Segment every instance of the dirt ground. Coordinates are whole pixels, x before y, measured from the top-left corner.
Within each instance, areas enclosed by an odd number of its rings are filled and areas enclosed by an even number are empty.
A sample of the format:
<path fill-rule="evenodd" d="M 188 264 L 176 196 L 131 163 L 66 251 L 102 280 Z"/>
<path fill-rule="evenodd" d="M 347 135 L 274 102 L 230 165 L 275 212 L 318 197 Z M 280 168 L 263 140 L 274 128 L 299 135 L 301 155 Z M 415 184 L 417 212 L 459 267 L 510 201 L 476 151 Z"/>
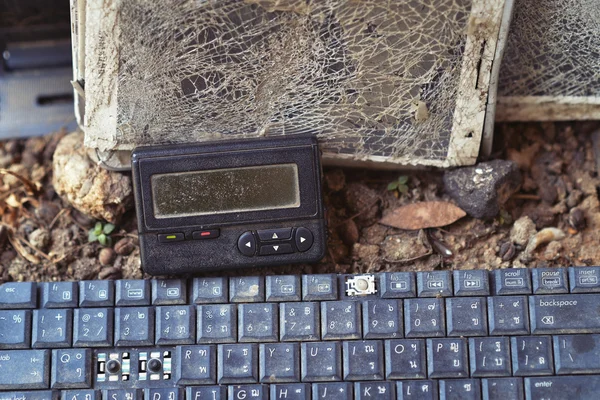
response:
<path fill-rule="evenodd" d="M 263 269 L 250 269 L 227 272 L 231 274 L 358 272 L 447 269 L 491 269 L 495 268 L 581 265 L 600 265 L 600 227 L 599 176 L 600 155 L 595 152 L 593 132 L 598 132 L 600 123 L 499 124 L 496 129 L 493 159 L 509 159 L 519 164 L 523 177 L 521 189 L 508 200 L 497 217 L 485 221 L 467 216 L 448 226 L 415 231 L 404 231 L 379 224 L 381 217 L 397 207 L 415 202 L 437 200 L 452 201 L 444 191 L 443 170 L 385 172 L 359 169 L 325 169 L 324 190 L 328 213 L 329 239 L 328 254 L 319 264 Z M 135 211 L 126 213 L 111 235 L 112 247 L 88 242 L 88 231 L 97 223 L 71 207 L 56 194 L 51 184 L 53 151 L 64 132 L 33 139 L 0 143 L 0 168 L 13 172 L 0 174 L 0 208 L 2 223 L 0 230 L 0 281 L 24 281 L 141 278 Z M 408 177 L 406 193 L 388 190 L 388 184 L 400 176 Z M 525 251 L 526 244 L 537 234 L 543 243 L 533 251 Z"/>

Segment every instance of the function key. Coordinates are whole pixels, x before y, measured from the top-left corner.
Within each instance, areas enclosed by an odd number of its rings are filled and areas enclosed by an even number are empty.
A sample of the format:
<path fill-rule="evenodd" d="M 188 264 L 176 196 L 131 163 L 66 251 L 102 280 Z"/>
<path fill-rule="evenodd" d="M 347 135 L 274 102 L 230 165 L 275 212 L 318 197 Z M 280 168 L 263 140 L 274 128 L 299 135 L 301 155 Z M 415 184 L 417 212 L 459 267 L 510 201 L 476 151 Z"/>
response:
<path fill-rule="evenodd" d="M 570 289 L 572 293 L 596 292 L 600 292 L 600 267 L 596 266 L 592 266 L 588 267 L 570 267 L 568 270 L 569 275 Z"/>
<path fill-rule="evenodd" d="M 301 301 L 300 277 L 292 275 L 283 275 L 281 276 L 266 276 L 266 301 Z"/>
<path fill-rule="evenodd" d="M 302 275 L 302 293 L 304 302 L 305 301 L 337 300 L 337 293 L 336 276 L 333 274 L 320 274 L 316 275 Z"/>
<path fill-rule="evenodd" d="M 249 231 L 244 233 L 239 237 L 237 245 L 239 250 L 243 255 L 248 256 L 253 256 L 256 252 L 257 246 L 257 242 L 255 236 Z"/>
<path fill-rule="evenodd" d="M 192 302 L 196 304 L 217 303 L 223 303 L 227 302 L 228 295 L 227 278 L 221 277 L 208 277 L 206 278 L 194 278 L 192 288 Z"/>
<path fill-rule="evenodd" d="M 302 227 L 296 229 L 295 236 L 295 242 L 297 249 L 301 252 L 307 251 L 312 247 L 314 239 L 312 233 L 309 229 Z"/>
<path fill-rule="evenodd" d="M 150 281 L 146 280 L 118 280 L 116 283 L 116 306 L 129 306 L 150 305 Z"/>
<path fill-rule="evenodd" d="M 0 285 L 0 309 L 13 309 L 36 308 L 37 302 L 37 289 L 35 283 L 31 282 L 10 282 Z"/>
<path fill-rule="evenodd" d="M 468 296 L 489 295 L 490 293 L 488 270 L 465 270 L 463 271 L 454 271 L 453 273 L 454 291 L 456 296 Z"/>
<path fill-rule="evenodd" d="M 452 295 L 452 279 L 450 271 L 432 271 L 428 272 L 417 272 L 417 289 L 419 297 L 427 297 L 450 296 Z"/>
<path fill-rule="evenodd" d="M 536 268 L 532 270 L 533 290 L 533 294 L 545 294 L 568 293 L 568 287 L 567 268 Z"/>
<path fill-rule="evenodd" d="M 152 279 L 152 304 L 157 305 L 167 305 L 186 304 L 187 292 L 185 281 L 180 279 Z"/>
<path fill-rule="evenodd" d="M 158 234 L 158 241 L 161 243 L 166 243 L 177 242 L 185 240 L 185 235 L 182 233 L 168 233 L 166 234 Z"/>
<path fill-rule="evenodd" d="M 416 288 L 414 274 L 413 272 L 388 272 L 380 274 L 381 298 L 397 298 L 416 297 Z"/>
<path fill-rule="evenodd" d="M 531 294 L 531 279 L 528 268 L 512 268 L 510 269 L 505 269 L 495 270 L 493 277 L 495 290 L 495 294 L 501 295 L 524 294 Z"/>
<path fill-rule="evenodd" d="M 110 306 L 114 305 L 114 290 L 113 281 L 103 281 L 100 280 L 96 281 L 83 281 L 79 282 L 80 295 L 79 302 L 80 307 L 87 307 Z"/>
<path fill-rule="evenodd" d="M 260 276 L 254 276 L 250 277 L 232 277 L 230 280 L 230 302 L 263 302 L 265 297 L 264 282 L 264 277 Z"/>
<path fill-rule="evenodd" d="M 277 228 L 279 229 L 258 230 L 257 232 L 259 237 L 261 241 L 267 241 L 286 240 L 291 238 L 292 228 Z"/>
<path fill-rule="evenodd" d="M 78 296 L 77 286 L 75 282 L 44 282 L 42 288 L 42 308 L 77 308 Z"/>

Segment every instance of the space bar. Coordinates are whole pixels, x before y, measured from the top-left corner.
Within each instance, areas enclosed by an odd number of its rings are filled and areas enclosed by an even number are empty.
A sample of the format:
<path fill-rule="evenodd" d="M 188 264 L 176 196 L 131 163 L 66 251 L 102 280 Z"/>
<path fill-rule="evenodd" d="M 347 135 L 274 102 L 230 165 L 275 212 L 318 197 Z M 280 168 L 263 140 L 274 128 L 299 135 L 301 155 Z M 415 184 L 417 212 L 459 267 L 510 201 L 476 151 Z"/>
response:
<path fill-rule="evenodd" d="M 596 399 L 600 388 L 600 375 L 590 375 L 586 376 L 571 376 L 547 377 L 525 378 L 525 391 L 527 400 L 549 399 L 556 400 L 579 400 Z"/>
<path fill-rule="evenodd" d="M 531 321 L 531 330 L 533 334 L 540 334 L 587 333 L 600 333 L 600 294 L 570 294 L 566 295 L 538 295 L 530 296 L 529 301 L 529 305 Z"/>

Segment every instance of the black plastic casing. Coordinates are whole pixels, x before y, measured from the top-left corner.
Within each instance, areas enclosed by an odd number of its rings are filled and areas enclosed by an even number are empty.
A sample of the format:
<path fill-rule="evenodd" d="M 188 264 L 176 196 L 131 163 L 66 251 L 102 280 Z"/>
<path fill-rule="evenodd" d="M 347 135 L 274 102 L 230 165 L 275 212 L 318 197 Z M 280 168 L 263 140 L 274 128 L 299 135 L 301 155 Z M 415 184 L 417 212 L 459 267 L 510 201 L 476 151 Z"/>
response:
<path fill-rule="evenodd" d="M 320 154 L 316 138 L 312 136 L 283 136 L 272 138 L 248 139 L 176 145 L 139 147 L 132 152 L 132 169 L 136 209 L 137 213 L 142 267 L 145 272 L 154 275 L 192 274 L 228 268 L 254 267 L 316 262 L 323 258 L 326 250 L 326 226 L 321 187 L 321 172 Z M 150 176 L 158 174 L 278 164 L 295 163 L 298 168 L 300 203 L 298 208 L 277 209 L 158 219 L 154 217 Z M 314 243 L 308 251 L 264 256 L 245 256 L 238 249 L 238 239 L 244 232 L 287 227 L 304 227 L 309 229 L 314 237 Z M 158 234 L 183 233 L 186 240 L 170 243 L 159 243 Z M 192 232 L 219 229 L 220 233 L 217 238 L 192 240 Z M 292 239 L 292 246 L 297 250 Z"/>

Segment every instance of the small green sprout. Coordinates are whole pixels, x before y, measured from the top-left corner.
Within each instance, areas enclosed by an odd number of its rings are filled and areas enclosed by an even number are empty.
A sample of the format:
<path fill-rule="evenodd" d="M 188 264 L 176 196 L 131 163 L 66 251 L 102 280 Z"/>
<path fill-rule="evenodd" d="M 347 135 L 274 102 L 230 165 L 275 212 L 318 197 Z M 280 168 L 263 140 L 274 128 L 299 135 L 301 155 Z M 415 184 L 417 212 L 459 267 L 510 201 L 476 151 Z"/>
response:
<path fill-rule="evenodd" d="M 387 189 L 389 191 L 396 191 L 399 193 L 404 194 L 408 193 L 408 176 L 399 176 L 398 179 L 397 179 L 393 181 L 388 184 Z"/>
<path fill-rule="evenodd" d="M 104 224 L 99 221 L 95 225 L 88 233 L 88 241 L 93 242 L 98 241 L 101 245 L 106 246 L 112 246 L 112 239 L 109 235 L 114 231 L 115 227 L 113 224 L 108 223 Z"/>

